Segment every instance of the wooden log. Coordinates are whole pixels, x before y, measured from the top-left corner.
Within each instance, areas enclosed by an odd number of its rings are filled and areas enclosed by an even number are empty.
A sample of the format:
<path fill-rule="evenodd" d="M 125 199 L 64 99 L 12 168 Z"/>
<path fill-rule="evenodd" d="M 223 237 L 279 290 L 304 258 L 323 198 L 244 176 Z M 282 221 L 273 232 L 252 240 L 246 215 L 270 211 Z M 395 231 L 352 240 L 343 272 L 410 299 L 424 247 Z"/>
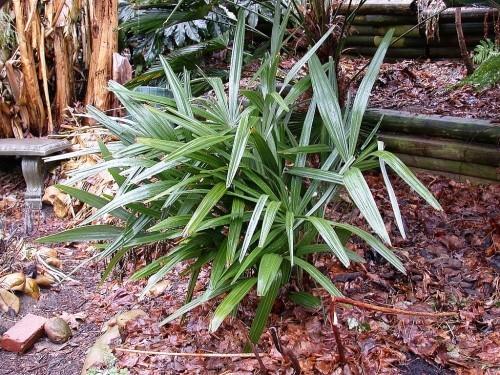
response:
<path fill-rule="evenodd" d="M 356 16 L 353 21 L 353 25 L 377 25 L 381 26 L 394 25 L 413 25 L 417 24 L 417 17 L 415 12 L 413 15 L 396 15 L 388 13 L 390 14 L 369 14 Z M 476 22 L 482 23 L 486 15 L 498 15 L 498 10 L 494 8 L 490 8 L 484 7 L 485 8 L 464 7 L 462 10 L 462 20 Z M 454 8 L 450 8 L 445 10 L 439 14 L 440 23 L 454 23 Z M 436 13 L 435 12 L 432 13 L 424 14 L 425 18 Z"/>
<path fill-rule="evenodd" d="M 461 182 L 465 183 L 469 183 L 477 185 L 482 184 L 498 184 L 498 181 L 477 177 L 463 175 L 455 173 L 431 170 L 422 168 L 414 167 L 409 166 L 413 172 L 444 176 L 455 180 Z"/>
<path fill-rule="evenodd" d="M 118 0 L 95 0 L 93 7 L 89 7 L 90 12 L 91 44 L 91 60 L 89 66 L 88 83 L 85 102 L 89 105 L 93 105 L 102 110 L 110 109 L 112 101 L 111 93 L 108 92 L 107 85 L 112 76 L 113 60 L 112 62 L 113 53 L 117 51 L 118 45 Z"/>
<path fill-rule="evenodd" d="M 382 36 L 367 36 L 362 35 L 358 36 L 350 36 L 346 38 L 346 46 L 357 46 L 378 47 L 380 44 L 383 38 Z M 393 37 L 393 43 L 390 48 L 411 48 L 416 47 L 423 48 L 426 46 L 426 42 L 424 38 L 420 37 L 416 37 L 412 38 L 408 37 L 404 37 L 397 40 Z"/>
<path fill-rule="evenodd" d="M 393 43 L 390 48 L 425 48 L 427 45 L 439 47 L 449 47 L 458 48 L 459 44 L 456 36 L 454 37 L 443 37 L 439 40 L 433 40 L 428 43 L 424 37 L 403 37 L 399 39 L 393 37 Z M 383 36 L 351 36 L 346 39 L 346 46 L 359 46 L 378 47 L 383 39 Z M 476 46 L 483 39 L 480 37 L 467 37 L 465 40 L 467 46 Z"/>
<path fill-rule="evenodd" d="M 424 32 L 414 25 L 377 26 L 375 25 L 352 25 L 349 32 L 354 35 L 384 36 L 392 27 L 394 30 L 394 36 L 400 36 L 404 34 L 404 37 L 424 37 Z M 466 36 L 483 37 L 484 31 L 484 24 L 482 23 L 472 22 L 474 23 L 466 23 L 462 24 L 462 28 Z M 439 35 L 443 37 L 457 36 L 457 33 L 454 22 L 450 24 L 439 24 Z M 490 28 L 488 32 L 493 33 L 493 28 Z"/>
<path fill-rule="evenodd" d="M 488 7 L 462 7 L 461 11 L 463 20 L 477 20 L 474 22 L 482 21 L 485 15 L 498 15 L 499 10 L 494 8 Z M 439 16 L 441 22 L 454 22 L 454 12 L 455 12 L 454 8 L 448 8 L 443 11 Z M 424 13 L 425 16 L 428 16 L 433 13 Z"/>
<path fill-rule="evenodd" d="M 379 36 L 383 36 L 392 28 L 394 28 L 394 36 L 400 36 L 403 34 L 408 33 L 404 36 L 411 37 L 419 37 L 422 35 L 418 28 L 414 28 L 414 25 L 408 25 L 381 26 L 373 25 L 354 25 L 349 29 L 350 34 L 354 36 L 358 35 Z M 409 32 L 407 31 L 412 30 Z"/>
<path fill-rule="evenodd" d="M 386 54 L 387 57 L 392 58 L 429 58 L 427 57 L 436 58 L 455 58 L 460 57 L 460 52 L 458 48 L 448 47 L 434 47 L 430 48 L 418 47 L 414 47 L 410 48 L 389 48 Z M 355 46 L 347 46 L 344 52 L 347 54 L 369 56 L 373 56 L 377 50 L 377 47 Z"/>
<path fill-rule="evenodd" d="M 416 0 L 370 0 L 361 5 L 361 6 L 357 12 L 360 15 L 384 15 L 382 14 L 391 15 L 411 15 L 416 14 Z M 339 10 L 341 14 L 346 14 L 356 8 L 362 2 L 359 0 L 352 0 L 351 2 L 347 1 L 342 2 Z"/>
<path fill-rule="evenodd" d="M 413 135 L 423 135 L 431 137 L 438 137 L 461 140 L 467 142 L 485 143 L 492 145 L 496 145 L 500 144 L 500 126 L 487 120 L 454 117 L 448 116 L 430 115 L 416 114 L 404 111 L 400 111 L 385 109 L 368 109 L 364 117 L 363 122 L 364 126 L 370 129 L 376 125 L 382 115 L 384 116 L 381 126 L 382 131 L 392 132 Z"/>
<path fill-rule="evenodd" d="M 378 25 L 382 26 L 391 25 L 401 25 L 416 24 L 417 20 L 416 15 L 412 16 L 407 16 L 385 15 L 361 15 L 355 17 L 353 21 L 353 25 Z"/>
<path fill-rule="evenodd" d="M 452 141 L 448 139 L 438 138 L 431 138 L 423 136 L 405 135 L 394 133 L 380 133 L 378 137 L 384 142 L 387 150 L 399 153 L 405 153 L 411 155 L 429 157 L 441 159 L 468 162 L 495 167 L 500 167 L 500 147 L 487 144 L 483 144 L 458 141 Z"/>
<path fill-rule="evenodd" d="M 427 56 L 426 49 L 424 48 L 389 48 L 386 54 L 386 57 L 391 58 L 421 58 Z M 377 47 L 355 46 L 345 46 L 347 47 L 344 51 L 344 53 L 352 55 L 373 56 L 377 50 Z"/>
<path fill-rule="evenodd" d="M 394 36 L 400 36 L 404 33 L 406 37 L 415 37 L 424 36 L 424 33 L 413 25 L 400 25 L 388 26 L 366 25 L 352 25 L 349 32 L 354 36 L 358 35 L 377 36 L 383 36 L 392 28 L 394 28 Z M 484 24 L 479 22 L 473 22 L 471 23 L 463 23 L 462 26 L 465 36 L 483 37 L 485 31 Z M 456 37 L 456 28 L 454 23 L 446 24 L 441 23 L 439 26 L 439 33 L 441 37 L 449 37 L 453 36 Z M 488 33 L 494 34 L 494 28 L 493 24 L 489 24 L 487 29 Z M 412 30 L 407 34 L 405 34 L 408 30 Z"/>
<path fill-rule="evenodd" d="M 477 177 L 479 178 L 496 181 L 500 181 L 500 169 L 494 167 L 472 163 L 427 157 L 418 156 L 406 154 L 396 154 L 403 162 L 409 166 L 435 171 L 447 172 L 467 176 Z"/>

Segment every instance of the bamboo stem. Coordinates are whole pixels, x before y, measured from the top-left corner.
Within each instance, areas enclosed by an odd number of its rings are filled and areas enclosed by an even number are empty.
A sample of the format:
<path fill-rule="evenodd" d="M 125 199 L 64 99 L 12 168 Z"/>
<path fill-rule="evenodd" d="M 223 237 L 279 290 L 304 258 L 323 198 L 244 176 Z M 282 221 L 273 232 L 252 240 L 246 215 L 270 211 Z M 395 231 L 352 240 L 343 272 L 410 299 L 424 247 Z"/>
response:
<path fill-rule="evenodd" d="M 427 312 L 413 311 L 394 308 L 385 307 L 371 304 L 354 300 L 350 298 L 344 297 L 340 297 L 332 296 L 332 303 L 339 303 L 348 304 L 360 308 L 393 315 L 406 315 L 422 317 L 434 318 L 445 317 L 458 316 L 458 312 L 439 312 L 433 313 Z"/>

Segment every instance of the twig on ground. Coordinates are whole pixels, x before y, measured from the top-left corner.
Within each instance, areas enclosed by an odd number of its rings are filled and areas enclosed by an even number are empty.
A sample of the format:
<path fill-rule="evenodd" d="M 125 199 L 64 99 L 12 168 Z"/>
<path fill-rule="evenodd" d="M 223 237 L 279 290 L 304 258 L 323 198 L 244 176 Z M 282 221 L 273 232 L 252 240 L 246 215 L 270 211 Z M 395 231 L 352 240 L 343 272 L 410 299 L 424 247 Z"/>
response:
<path fill-rule="evenodd" d="M 200 357 L 223 358 L 250 358 L 255 357 L 254 353 L 200 353 L 178 352 L 173 352 L 153 351 L 141 350 L 122 348 L 118 347 L 113 349 L 121 352 L 126 352 L 139 354 L 156 355 L 168 356 L 187 357 Z"/>
<path fill-rule="evenodd" d="M 337 348 L 339 356 L 339 361 L 341 365 L 344 365 L 346 362 L 345 352 L 343 344 L 341 339 L 339 326 L 335 308 L 335 300 L 333 300 L 331 305 L 330 308 L 330 321 L 332 329 L 337 346 Z"/>
<path fill-rule="evenodd" d="M 249 345 L 257 360 L 259 364 L 261 373 L 264 375 L 268 375 L 268 371 L 261 359 L 258 351 L 257 348 L 251 340 L 248 334 L 247 335 L 248 345 Z"/>
<path fill-rule="evenodd" d="M 301 374 L 301 369 L 300 364 L 294 353 L 290 350 L 282 345 L 281 341 L 278 335 L 277 329 L 275 327 L 271 327 L 270 330 L 272 339 L 274 344 L 276 348 L 284 358 L 289 360 L 292 364 L 294 370 L 293 375 L 297 375 Z"/>
<path fill-rule="evenodd" d="M 375 311 L 387 314 L 398 315 L 407 315 L 423 317 L 434 318 L 458 316 L 458 312 L 426 312 L 406 310 L 396 308 L 392 308 L 380 306 L 358 301 L 345 297 L 335 297 L 336 296 L 332 297 L 332 303 L 340 303 L 347 304 L 358 307 L 364 309 Z"/>

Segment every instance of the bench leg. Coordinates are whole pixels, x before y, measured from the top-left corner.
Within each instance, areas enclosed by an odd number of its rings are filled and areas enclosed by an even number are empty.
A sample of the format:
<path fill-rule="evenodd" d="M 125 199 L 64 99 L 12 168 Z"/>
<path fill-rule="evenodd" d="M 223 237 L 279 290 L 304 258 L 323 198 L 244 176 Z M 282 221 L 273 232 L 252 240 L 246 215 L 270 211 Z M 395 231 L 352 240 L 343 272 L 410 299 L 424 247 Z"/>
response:
<path fill-rule="evenodd" d="M 42 206 L 42 196 L 44 172 L 44 164 L 41 157 L 27 157 L 22 158 L 22 171 L 26 184 L 25 203 L 26 207 L 25 218 L 25 230 L 29 235 L 33 228 L 33 210 L 41 210 Z"/>

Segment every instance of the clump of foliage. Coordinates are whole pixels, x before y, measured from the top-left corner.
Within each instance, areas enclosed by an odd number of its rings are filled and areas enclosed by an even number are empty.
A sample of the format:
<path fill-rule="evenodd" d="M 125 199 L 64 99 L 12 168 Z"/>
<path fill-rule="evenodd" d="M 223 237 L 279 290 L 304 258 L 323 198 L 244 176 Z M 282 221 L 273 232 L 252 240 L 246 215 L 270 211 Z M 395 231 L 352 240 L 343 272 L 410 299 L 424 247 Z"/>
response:
<path fill-rule="evenodd" d="M 17 42 L 15 30 L 13 26 L 13 22 L 12 18 L 8 12 L 4 10 L 0 9 L 0 63 L 6 61 L 10 56 L 9 52 L 13 49 Z"/>
<path fill-rule="evenodd" d="M 483 90 L 490 87 L 494 86 L 500 82 L 500 54 L 497 54 L 490 57 L 479 65 L 473 74 L 461 81 L 460 85 L 468 84 L 474 86 L 478 90 Z"/>
<path fill-rule="evenodd" d="M 479 45 L 476 46 L 472 59 L 475 64 L 481 64 L 490 58 L 496 56 L 500 54 L 500 46 L 496 43 L 489 39 L 480 41 Z"/>
<path fill-rule="evenodd" d="M 470 85 L 479 90 L 483 90 L 493 86 L 500 82 L 500 46 L 495 42 L 487 39 L 480 42 L 480 44 L 474 49 L 473 62 L 479 65 L 472 74 L 461 81 L 458 86 Z"/>
<path fill-rule="evenodd" d="M 390 239 L 382 218 L 362 172 L 376 166 L 381 166 L 400 231 L 405 236 L 397 202 L 385 168 L 386 164 L 434 207 L 440 210 L 440 205 L 404 164 L 395 156 L 371 143 L 373 133 L 365 140 L 360 139 L 360 127 L 370 94 L 392 36 L 390 31 L 382 41 L 350 106 L 342 111 L 338 102 L 333 63 L 322 65 L 315 53 L 332 31 L 332 27 L 287 73 L 282 86 L 277 84 L 281 48 L 290 12 L 283 17 L 278 6 L 275 14 L 270 48 L 255 76 L 259 84 L 252 91 L 240 88 L 245 30 L 245 16 L 240 12 L 234 39 L 227 95 L 219 78 L 207 78 L 215 97 L 192 97 L 188 76 L 181 81 L 164 58 L 162 62 L 173 99 L 134 92 L 112 82 L 110 86 L 129 113 L 129 118 L 112 118 L 94 108 L 89 108 L 89 114 L 120 140 L 108 147 L 101 143 L 103 162 L 90 168 L 78 170 L 68 183 L 108 169 L 120 188 L 113 197 L 95 195 L 65 185 L 59 188 L 98 210 L 79 227 L 43 238 L 39 242 L 74 241 L 103 241 L 106 245 L 96 258 L 112 258 L 102 277 L 107 277 L 118 262 L 129 252 L 146 245 L 169 241 L 173 245 L 166 255 L 154 260 L 132 275 L 133 280 L 148 278 L 145 294 L 180 263 L 185 265 L 190 277 L 185 304 L 161 323 L 168 323 L 211 299 L 224 296 L 214 312 L 209 329 L 214 332 L 247 295 L 253 291 L 261 298 L 248 336 L 256 343 L 264 329 L 273 304 L 280 291 L 299 272 L 305 272 L 332 295 L 341 294 L 334 284 L 309 261 L 313 253 L 331 253 L 346 267 L 355 262 L 364 262 L 363 258 L 344 246 L 351 234 L 360 237 L 400 272 L 405 273 L 404 265 L 389 248 Z M 344 187 L 376 235 L 346 223 L 325 219 L 325 208 Z M 201 268 L 210 265 L 210 282 L 202 294 L 194 296 L 194 290 Z M 313 96 L 305 118 L 297 116 L 296 109 L 302 94 L 312 87 Z M 118 225 L 95 225 L 96 221 L 109 214 L 117 218 Z M 311 168 L 307 160 L 310 154 L 320 154 L 319 168 Z M 307 65 L 310 74 L 297 80 L 297 73 Z M 293 295 L 293 301 L 308 300 L 303 293 Z M 301 118 L 298 134 L 291 124 Z M 282 87 L 289 86 L 290 90 L 285 94 Z"/>
<path fill-rule="evenodd" d="M 255 1 L 245 0 L 223 1 L 187 0 L 176 1 L 168 0 L 136 0 L 122 3 L 120 7 L 120 29 L 126 45 L 133 46 L 133 56 L 137 67 L 142 59 L 145 66 L 149 66 L 157 61 L 160 54 L 167 54 L 177 50 L 176 55 L 187 54 L 193 55 L 193 49 L 205 53 L 227 47 L 227 32 L 233 28 L 236 22 L 235 12 L 239 9 L 243 9 L 250 29 L 255 30 L 260 18 L 272 19 L 272 6 L 270 1 Z"/>

